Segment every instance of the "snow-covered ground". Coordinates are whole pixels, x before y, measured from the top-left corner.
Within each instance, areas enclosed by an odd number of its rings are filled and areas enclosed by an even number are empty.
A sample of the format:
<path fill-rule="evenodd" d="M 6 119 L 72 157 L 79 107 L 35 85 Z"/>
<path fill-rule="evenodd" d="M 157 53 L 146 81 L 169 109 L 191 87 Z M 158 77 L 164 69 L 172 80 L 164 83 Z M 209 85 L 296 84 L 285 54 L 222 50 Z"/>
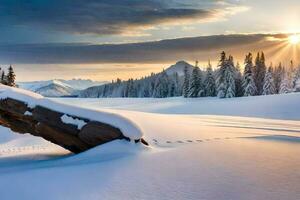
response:
<path fill-rule="evenodd" d="M 78 155 L 73 155 L 63 149 L 38 138 L 27 135 L 17 135 L 4 128 L 0 128 L 0 199 L 181 199 L 232 200 L 263 200 L 268 199 L 277 200 L 295 200 L 300 199 L 300 154 L 300 94 L 289 94 L 284 95 L 226 99 L 207 98 L 195 99 L 172 98 L 168 99 L 54 99 L 57 101 L 87 108 L 115 113 L 124 116 L 135 123 L 143 132 L 145 139 L 150 143 L 150 147 L 121 141 L 115 141 L 98 147 Z"/>

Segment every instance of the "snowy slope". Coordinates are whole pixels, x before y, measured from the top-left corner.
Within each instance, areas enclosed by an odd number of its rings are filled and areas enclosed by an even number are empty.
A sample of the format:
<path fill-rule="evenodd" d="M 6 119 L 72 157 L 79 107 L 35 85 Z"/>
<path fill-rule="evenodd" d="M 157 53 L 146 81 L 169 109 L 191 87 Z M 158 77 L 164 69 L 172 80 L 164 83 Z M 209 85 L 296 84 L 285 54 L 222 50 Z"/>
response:
<path fill-rule="evenodd" d="M 147 112 L 166 114 L 172 114 L 213 115 L 255 117 L 263 118 L 280 119 L 300 120 L 300 93 L 292 93 L 288 94 L 274 95 L 266 96 L 246 97 L 227 99 L 221 99 L 213 97 L 199 98 L 190 98 L 186 99 L 182 97 L 160 99 L 156 98 L 118 98 L 82 99 L 78 98 L 70 99 L 54 99 L 57 101 L 66 102 L 71 104 L 87 106 L 93 108 L 97 107 L 106 108 Z"/>
<path fill-rule="evenodd" d="M 97 110 L 105 110 L 125 116 L 143 129 L 146 140 L 150 143 L 150 147 L 121 141 L 116 141 L 109 143 L 75 156 L 62 151 L 58 146 L 56 152 L 54 146 L 49 147 L 41 141 L 39 147 L 31 148 L 38 143 L 21 145 L 22 138 L 8 136 L 8 129 L 1 129 L 0 143 L 6 144 L 16 144 L 17 148 L 13 151 L 13 145 L 6 149 L 0 144 L 0 189 L 1 199 L 90 199 L 171 199 L 180 200 L 184 199 L 231 200 L 263 200 L 267 199 L 278 200 L 293 200 L 300 199 L 299 171 L 300 161 L 300 129 L 299 94 L 258 97 L 253 97 L 223 100 L 212 98 L 188 100 L 183 98 L 161 99 L 55 99 L 55 101 L 79 105 Z M 31 149 L 28 153 L 25 149 Z M 62 154 L 66 156 L 58 158 Z"/>

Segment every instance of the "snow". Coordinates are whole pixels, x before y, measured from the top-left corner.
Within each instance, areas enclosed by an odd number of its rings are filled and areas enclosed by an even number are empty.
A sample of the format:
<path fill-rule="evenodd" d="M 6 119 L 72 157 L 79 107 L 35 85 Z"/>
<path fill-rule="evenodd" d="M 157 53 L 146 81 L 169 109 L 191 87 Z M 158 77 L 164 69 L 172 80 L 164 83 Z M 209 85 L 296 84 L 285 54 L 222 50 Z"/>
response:
<path fill-rule="evenodd" d="M 0 99 L 5 99 L 9 97 L 26 103 L 30 108 L 34 108 L 36 106 L 41 106 L 58 112 L 62 112 L 62 111 L 66 114 L 83 118 L 108 124 L 120 129 L 123 135 L 133 140 L 136 140 L 141 138 L 143 134 L 142 131 L 134 122 L 119 114 L 114 112 L 114 113 L 109 110 L 97 109 L 97 110 L 89 108 L 81 108 L 74 105 L 67 105 L 62 103 L 56 102 L 50 99 L 45 98 L 38 94 L 21 89 L 15 88 L 11 88 L 0 84 Z"/>
<path fill-rule="evenodd" d="M 47 141 L 27 135 L 17 135 L 5 128 L 0 128 L 0 189 L 1 199 L 94 199 L 164 199 L 251 200 L 256 199 L 289 200 L 300 199 L 299 171 L 300 161 L 299 153 L 300 149 L 299 137 L 300 131 L 300 111 L 299 104 L 300 94 L 287 94 L 281 95 L 224 99 L 211 98 L 191 99 L 176 98 L 158 99 L 44 99 L 56 105 L 62 105 L 67 110 L 74 105 L 80 105 L 85 112 L 104 110 L 123 116 L 143 129 L 145 139 L 150 143 L 149 147 L 120 140 L 115 141 L 102 145 L 78 155 L 71 154 L 54 145 L 49 145 Z"/>
<path fill-rule="evenodd" d="M 23 114 L 25 115 L 30 116 L 33 114 L 31 112 L 27 111 Z"/>
<path fill-rule="evenodd" d="M 87 125 L 85 124 L 87 123 L 82 120 L 71 117 L 65 114 L 61 117 L 62 122 L 66 123 L 67 124 L 71 124 L 76 125 L 79 130 L 85 125 Z"/>
<path fill-rule="evenodd" d="M 36 106 L 36 102 L 43 98 L 44 97 L 40 95 L 29 91 L 16 88 L 9 87 L 4 85 L 0 84 L 0 98 L 1 100 L 5 99 L 9 97 L 13 99 L 19 100 L 25 102 L 26 102 L 28 107 L 33 108 Z"/>

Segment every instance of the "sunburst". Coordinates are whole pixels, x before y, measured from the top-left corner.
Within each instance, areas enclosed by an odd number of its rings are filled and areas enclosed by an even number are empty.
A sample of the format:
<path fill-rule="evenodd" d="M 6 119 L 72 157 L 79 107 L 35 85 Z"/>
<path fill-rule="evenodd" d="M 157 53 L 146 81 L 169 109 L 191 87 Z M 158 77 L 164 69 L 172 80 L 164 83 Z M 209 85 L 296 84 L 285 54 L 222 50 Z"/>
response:
<path fill-rule="evenodd" d="M 296 34 L 290 36 L 289 36 L 288 40 L 289 38 L 289 43 L 293 45 L 298 45 L 300 42 L 300 35 Z"/>

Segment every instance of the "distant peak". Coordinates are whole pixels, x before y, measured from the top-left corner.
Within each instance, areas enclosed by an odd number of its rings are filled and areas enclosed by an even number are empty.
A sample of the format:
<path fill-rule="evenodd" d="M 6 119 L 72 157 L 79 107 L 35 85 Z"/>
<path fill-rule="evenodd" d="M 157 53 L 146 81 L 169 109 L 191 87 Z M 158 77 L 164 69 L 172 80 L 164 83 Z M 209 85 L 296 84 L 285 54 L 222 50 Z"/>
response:
<path fill-rule="evenodd" d="M 166 71 L 168 75 L 172 75 L 172 74 L 176 73 L 180 76 L 184 75 L 184 68 L 187 66 L 189 69 L 191 71 L 193 67 L 192 65 L 185 61 L 181 60 L 182 61 L 179 61 L 175 64 L 171 66 L 164 71 Z"/>
<path fill-rule="evenodd" d="M 179 61 L 175 64 L 178 65 L 186 65 L 184 64 L 190 65 L 190 64 L 183 60 Z"/>

